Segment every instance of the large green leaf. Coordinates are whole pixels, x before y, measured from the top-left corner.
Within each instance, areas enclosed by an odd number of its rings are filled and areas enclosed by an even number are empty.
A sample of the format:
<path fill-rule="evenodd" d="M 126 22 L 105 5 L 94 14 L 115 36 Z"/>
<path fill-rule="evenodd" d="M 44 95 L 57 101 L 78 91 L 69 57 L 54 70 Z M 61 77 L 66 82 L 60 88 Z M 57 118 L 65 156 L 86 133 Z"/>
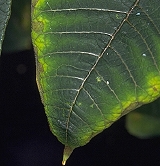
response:
<path fill-rule="evenodd" d="M 37 80 L 42 99 L 51 130 L 65 146 L 63 164 L 65 163 L 72 150 L 87 143 L 96 135 L 109 126 L 115 121 L 128 112 L 144 104 L 151 102 L 160 96 L 160 5 L 159 0 L 99 0 L 37 0 L 32 2 L 34 7 L 33 16 L 33 30 L 32 32 L 33 42 L 37 56 Z"/>
<path fill-rule="evenodd" d="M 4 35 L 8 20 L 10 15 L 11 1 L 12 0 L 0 0 L 0 53 L 1 53 L 3 38 L 4 40 Z"/>

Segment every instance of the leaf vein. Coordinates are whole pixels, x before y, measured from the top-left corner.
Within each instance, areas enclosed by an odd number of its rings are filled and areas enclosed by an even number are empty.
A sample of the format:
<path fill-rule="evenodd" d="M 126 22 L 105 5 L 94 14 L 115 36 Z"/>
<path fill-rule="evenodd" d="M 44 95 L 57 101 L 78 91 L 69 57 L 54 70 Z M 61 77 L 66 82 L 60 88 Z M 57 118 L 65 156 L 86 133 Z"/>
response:
<path fill-rule="evenodd" d="M 130 9 L 126 14 L 126 16 L 122 21 L 113 34 L 113 35 L 106 46 L 101 53 L 97 59 L 95 63 L 86 76 L 83 81 L 76 95 L 71 107 L 69 112 L 67 121 L 66 122 L 66 142 L 67 144 L 68 131 L 69 123 L 71 115 L 71 113 L 73 110 L 73 106 L 74 106 L 79 95 L 81 90 L 82 90 L 87 79 L 88 79 L 92 72 L 95 68 L 97 65 L 99 61 L 103 56 L 106 51 L 110 46 L 110 45 L 118 32 L 119 32 L 123 25 L 129 17 L 135 7 L 136 7 L 140 0 L 136 0 L 135 2 Z"/>
<path fill-rule="evenodd" d="M 157 63 L 151 50 L 146 41 L 142 35 L 138 30 L 132 23 L 127 20 L 128 24 L 136 31 L 134 32 L 138 32 L 136 33 L 140 36 L 147 48 L 147 49 L 149 52 L 152 58 L 154 64 L 156 68 L 160 75 L 160 70 Z"/>

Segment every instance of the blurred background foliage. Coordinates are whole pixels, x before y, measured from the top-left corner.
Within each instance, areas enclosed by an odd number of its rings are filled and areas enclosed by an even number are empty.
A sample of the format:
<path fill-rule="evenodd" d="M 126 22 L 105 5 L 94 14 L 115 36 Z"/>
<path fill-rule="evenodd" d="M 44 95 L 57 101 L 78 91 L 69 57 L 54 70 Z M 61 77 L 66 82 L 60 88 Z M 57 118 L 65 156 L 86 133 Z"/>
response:
<path fill-rule="evenodd" d="M 25 50 L 27 49 L 31 49 L 31 9 L 31 0 L 12 0 L 11 12 L 11 16 L 8 23 L 6 30 L 4 41 L 2 47 L 2 51 L 3 53 L 7 53 Z"/>
<path fill-rule="evenodd" d="M 157 99 L 157 100 L 149 104 L 144 105 L 137 109 L 131 112 L 127 115 L 126 116 L 126 127 L 129 133 L 139 138 L 140 138 L 144 139 L 153 137 L 158 136 L 160 135 L 160 99 Z"/>

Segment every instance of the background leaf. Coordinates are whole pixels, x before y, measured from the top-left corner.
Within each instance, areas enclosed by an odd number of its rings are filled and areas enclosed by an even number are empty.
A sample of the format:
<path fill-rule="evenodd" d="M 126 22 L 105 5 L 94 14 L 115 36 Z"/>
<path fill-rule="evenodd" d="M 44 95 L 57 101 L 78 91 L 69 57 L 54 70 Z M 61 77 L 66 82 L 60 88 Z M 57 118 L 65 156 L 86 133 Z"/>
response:
<path fill-rule="evenodd" d="M 130 113 L 126 116 L 126 127 L 129 133 L 139 138 L 143 138 L 144 139 L 152 137 L 159 136 L 160 134 L 160 98 L 155 101 L 149 104 L 143 106 Z"/>
<path fill-rule="evenodd" d="M 41 95 L 45 108 L 51 130 L 62 143 L 66 145 L 63 165 L 74 148 L 84 145 L 93 137 L 109 126 L 115 121 L 130 111 L 144 104 L 151 102 L 160 96 L 160 29 L 160 15 L 159 10 L 160 6 L 158 0 L 131 0 L 127 1 L 117 0 L 113 1 L 105 0 L 94 1 L 88 0 L 75 1 L 71 0 L 66 1 L 60 0 L 56 1 L 48 0 L 41 0 L 37 1 L 33 1 L 34 10 L 33 15 L 33 29 L 32 33 L 33 41 L 37 55 L 37 80 Z"/>
<path fill-rule="evenodd" d="M 0 53 L 1 53 L 3 38 L 4 40 L 4 35 L 8 20 L 10 15 L 11 1 L 12 0 L 1 0 L 0 3 Z"/>
<path fill-rule="evenodd" d="M 31 48 L 31 15 L 30 17 L 31 9 L 31 1 L 29 0 L 12 0 L 11 16 L 7 27 L 4 41 L 2 51 L 5 53 L 7 53 L 19 51 L 29 49 Z"/>

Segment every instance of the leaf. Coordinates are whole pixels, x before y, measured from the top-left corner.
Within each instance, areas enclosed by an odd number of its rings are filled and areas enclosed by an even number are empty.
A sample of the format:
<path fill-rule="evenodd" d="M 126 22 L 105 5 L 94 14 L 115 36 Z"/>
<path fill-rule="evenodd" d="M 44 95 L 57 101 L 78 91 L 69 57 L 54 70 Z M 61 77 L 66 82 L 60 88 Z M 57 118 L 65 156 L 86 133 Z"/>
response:
<path fill-rule="evenodd" d="M 28 0 L 13 0 L 12 5 L 12 11 L 10 19 L 7 27 L 4 41 L 2 50 L 6 53 L 9 52 L 13 52 L 31 48 L 31 20 L 30 15 L 31 11 L 30 10 L 31 2 Z"/>
<path fill-rule="evenodd" d="M 7 24 L 8 21 L 10 16 L 11 1 L 12 0 L 1 0 L 0 3 L 0 54 L 2 49 L 2 44 L 4 37 L 4 35 Z"/>
<path fill-rule="evenodd" d="M 139 108 L 134 111 L 129 113 L 126 117 L 126 127 L 129 133 L 139 138 L 143 138 L 144 139 L 153 137 L 158 136 L 160 135 L 160 98 L 155 101 L 149 104 L 143 106 Z"/>
<path fill-rule="evenodd" d="M 64 165 L 71 152 L 77 147 L 82 146 L 89 142 L 94 136 L 101 132 L 122 116 L 140 106 L 153 101 L 160 96 L 160 13 L 159 11 L 160 7 L 159 0 L 127 0 L 116 0 L 112 1 L 108 0 L 82 0 L 78 1 L 70 0 L 39 0 L 33 2 L 33 6 L 34 10 L 32 14 L 33 23 L 32 24 L 33 29 L 32 34 L 33 42 L 37 56 L 37 82 L 48 119 L 51 130 L 65 146 L 63 163 Z"/>

